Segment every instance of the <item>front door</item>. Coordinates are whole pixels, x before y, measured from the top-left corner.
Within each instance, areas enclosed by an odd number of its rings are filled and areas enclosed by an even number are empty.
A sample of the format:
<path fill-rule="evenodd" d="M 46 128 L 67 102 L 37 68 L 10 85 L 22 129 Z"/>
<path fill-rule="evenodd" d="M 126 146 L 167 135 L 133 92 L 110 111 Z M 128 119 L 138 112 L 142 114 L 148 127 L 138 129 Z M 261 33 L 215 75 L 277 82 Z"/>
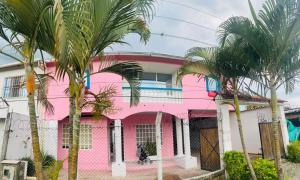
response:
<path fill-rule="evenodd" d="M 218 128 L 207 128 L 205 129 L 200 129 L 200 153 L 201 169 L 211 171 L 215 171 L 220 169 L 220 162 L 219 145 L 218 132 Z"/>

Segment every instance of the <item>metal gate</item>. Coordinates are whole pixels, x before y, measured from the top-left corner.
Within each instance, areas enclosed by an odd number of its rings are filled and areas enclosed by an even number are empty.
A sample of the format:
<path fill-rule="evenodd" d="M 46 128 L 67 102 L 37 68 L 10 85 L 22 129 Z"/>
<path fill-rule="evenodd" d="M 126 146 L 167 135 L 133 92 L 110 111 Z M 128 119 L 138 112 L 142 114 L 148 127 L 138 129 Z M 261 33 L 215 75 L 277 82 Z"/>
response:
<path fill-rule="evenodd" d="M 263 158 L 268 159 L 274 159 L 273 151 L 272 146 L 273 135 L 272 130 L 272 122 L 265 122 L 263 123 L 259 123 L 259 128 L 261 141 L 261 145 Z M 280 145 L 281 155 L 284 156 L 284 146 L 283 141 L 281 128 L 279 123 L 278 128 L 279 126 L 279 139 Z"/>
<path fill-rule="evenodd" d="M 220 161 L 219 146 L 218 133 L 218 129 L 216 128 L 209 128 L 205 129 L 200 129 L 200 153 L 201 169 L 210 171 L 214 171 L 220 169 Z"/>

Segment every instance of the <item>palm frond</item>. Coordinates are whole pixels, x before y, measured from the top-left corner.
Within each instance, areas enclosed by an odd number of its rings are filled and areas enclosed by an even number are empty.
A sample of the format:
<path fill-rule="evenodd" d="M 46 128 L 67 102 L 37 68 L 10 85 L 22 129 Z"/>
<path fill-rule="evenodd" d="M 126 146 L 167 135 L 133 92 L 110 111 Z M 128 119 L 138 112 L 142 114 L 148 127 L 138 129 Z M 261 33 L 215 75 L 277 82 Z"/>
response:
<path fill-rule="evenodd" d="M 92 108 L 92 110 L 93 116 L 97 118 L 98 119 L 100 118 L 105 114 L 113 113 L 115 109 L 114 107 L 114 103 L 113 102 L 112 97 L 116 95 L 116 88 L 112 86 L 109 86 L 102 89 L 97 93 L 95 93 L 88 91 L 86 94 L 83 105 L 83 108 Z"/>
<path fill-rule="evenodd" d="M 41 104 L 44 108 L 46 113 L 53 114 L 54 112 L 54 107 L 48 99 L 47 96 L 47 89 L 48 81 L 51 80 L 55 80 L 54 77 L 49 74 L 36 74 L 36 75 L 38 82 L 36 89 L 37 89 L 37 99 L 38 103 L 42 103 Z"/>
<path fill-rule="evenodd" d="M 140 91 L 140 83 L 138 78 L 138 74 L 142 72 L 143 72 L 143 70 L 141 66 L 134 62 L 120 62 L 107 67 L 102 69 L 98 72 L 109 72 L 120 75 L 121 76 L 129 83 L 131 92 L 130 95 L 130 105 L 136 105 L 139 103 Z"/>

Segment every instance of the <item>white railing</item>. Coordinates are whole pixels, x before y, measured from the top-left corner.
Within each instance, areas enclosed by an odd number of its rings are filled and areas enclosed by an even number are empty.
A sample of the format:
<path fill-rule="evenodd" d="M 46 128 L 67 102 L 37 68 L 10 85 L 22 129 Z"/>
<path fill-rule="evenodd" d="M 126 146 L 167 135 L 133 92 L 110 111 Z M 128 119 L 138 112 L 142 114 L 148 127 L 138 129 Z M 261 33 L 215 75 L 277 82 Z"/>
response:
<path fill-rule="evenodd" d="M 153 86 L 155 87 L 140 87 L 140 102 L 145 103 L 143 102 L 152 103 L 182 103 L 182 89 L 177 87 L 177 88 L 171 87 L 173 88 L 161 87 L 157 87 Z M 127 83 L 127 85 L 123 85 L 122 91 L 123 99 L 126 102 L 130 102 L 130 88 Z"/>

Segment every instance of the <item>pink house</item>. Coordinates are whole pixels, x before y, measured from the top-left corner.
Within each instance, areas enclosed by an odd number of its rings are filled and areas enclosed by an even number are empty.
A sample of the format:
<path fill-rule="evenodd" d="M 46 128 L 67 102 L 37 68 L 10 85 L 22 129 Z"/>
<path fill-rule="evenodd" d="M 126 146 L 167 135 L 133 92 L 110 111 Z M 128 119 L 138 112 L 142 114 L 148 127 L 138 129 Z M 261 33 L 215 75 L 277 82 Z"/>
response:
<path fill-rule="evenodd" d="M 162 111 L 161 131 L 162 139 L 162 158 L 166 161 L 162 164 L 165 166 L 177 165 L 184 168 L 202 167 L 202 169 L 213 170 L 220 168 L 220 155 L 230 144 L 223 145 L 224 143 L 219 147 L 219 143 L 227 141 L 225 136 L 226 130 L 229 126 L 227 122 L 229 115 L 228 107 L 223 105 L 218 106 L 218 112 L 223 112 L 222 117 L 224 121 L 217 121 L 217 104 L 206 92 L 204 79 L 199 80 L 197 76 L 188 75 L 183 78 L 182 82 L 176 83 L 177 71 L 184 61 L 183 58 L 158 54 L 126 53 L 120 54 L 106 54 L 116 61 L 136 61 L 143 67 L 144 71 L 143 78 L 141 78 L 141 92 L 140 103 L 136 106 L 130 107 L 129 100 L 130 91 L 127 83 L 118 75 L 108 73 L 98 74 L 91 76 L 91 91 L 96 92 L 105 87 L 113 85 L 117 90 L 117 94 L 113 99 L 117 110 L 113 113 L 107 114 L 105 118 L 99 119 L 94 119 L 91 114 L 89 109 L 84 109 L 83 115 L 81 121 L 81 128 L 79 158 L 79 169 L 84 170 L 103 170 L 112 171 L 112 176 L 122 176 L 127 175 L 125 171 L 156 167 L 152 165 L 141 165 L 137 164 L 138 158 L 137 154 L 138 146 L 156 142 L 155 137 L 155 122 L 157 113 Z M 48 96 L 55 108 L 55 115 L 48 115 L 46 119 L 58 121 L 58 136 L 57 157 L 64 160 L 68 155 L 68 145 L 69 141 L 68 130 L 68 124 L 69 102 L 64 91 L 68 86 L 67 79 L 63 81 L 53 81 L 49 82 L 48 91 Z M 211 148 L 212 153 L 218 152 L 214 155 L 205 154 L 204 148 L 208 143 L 213 143 Z M 54 72 L 56 66 L 51 62 L 46 65 L 49 72 Z M 205 133 L 212 133 L 211 137 L 215 136 L 215 139 L 205 141 L 206 136 Z M 95 60 L 93 65 L 96 70 L 100 62 Z M 220 122 L 225 133 L 220 134 L 220 128 Z M 211 160 L 215 161 L 216 164 L 206 164 Z M 68 165 L 66 161 L 63 167 L 67 168 Z M 155 161 L 155 155 L 151 156 Z"/>

